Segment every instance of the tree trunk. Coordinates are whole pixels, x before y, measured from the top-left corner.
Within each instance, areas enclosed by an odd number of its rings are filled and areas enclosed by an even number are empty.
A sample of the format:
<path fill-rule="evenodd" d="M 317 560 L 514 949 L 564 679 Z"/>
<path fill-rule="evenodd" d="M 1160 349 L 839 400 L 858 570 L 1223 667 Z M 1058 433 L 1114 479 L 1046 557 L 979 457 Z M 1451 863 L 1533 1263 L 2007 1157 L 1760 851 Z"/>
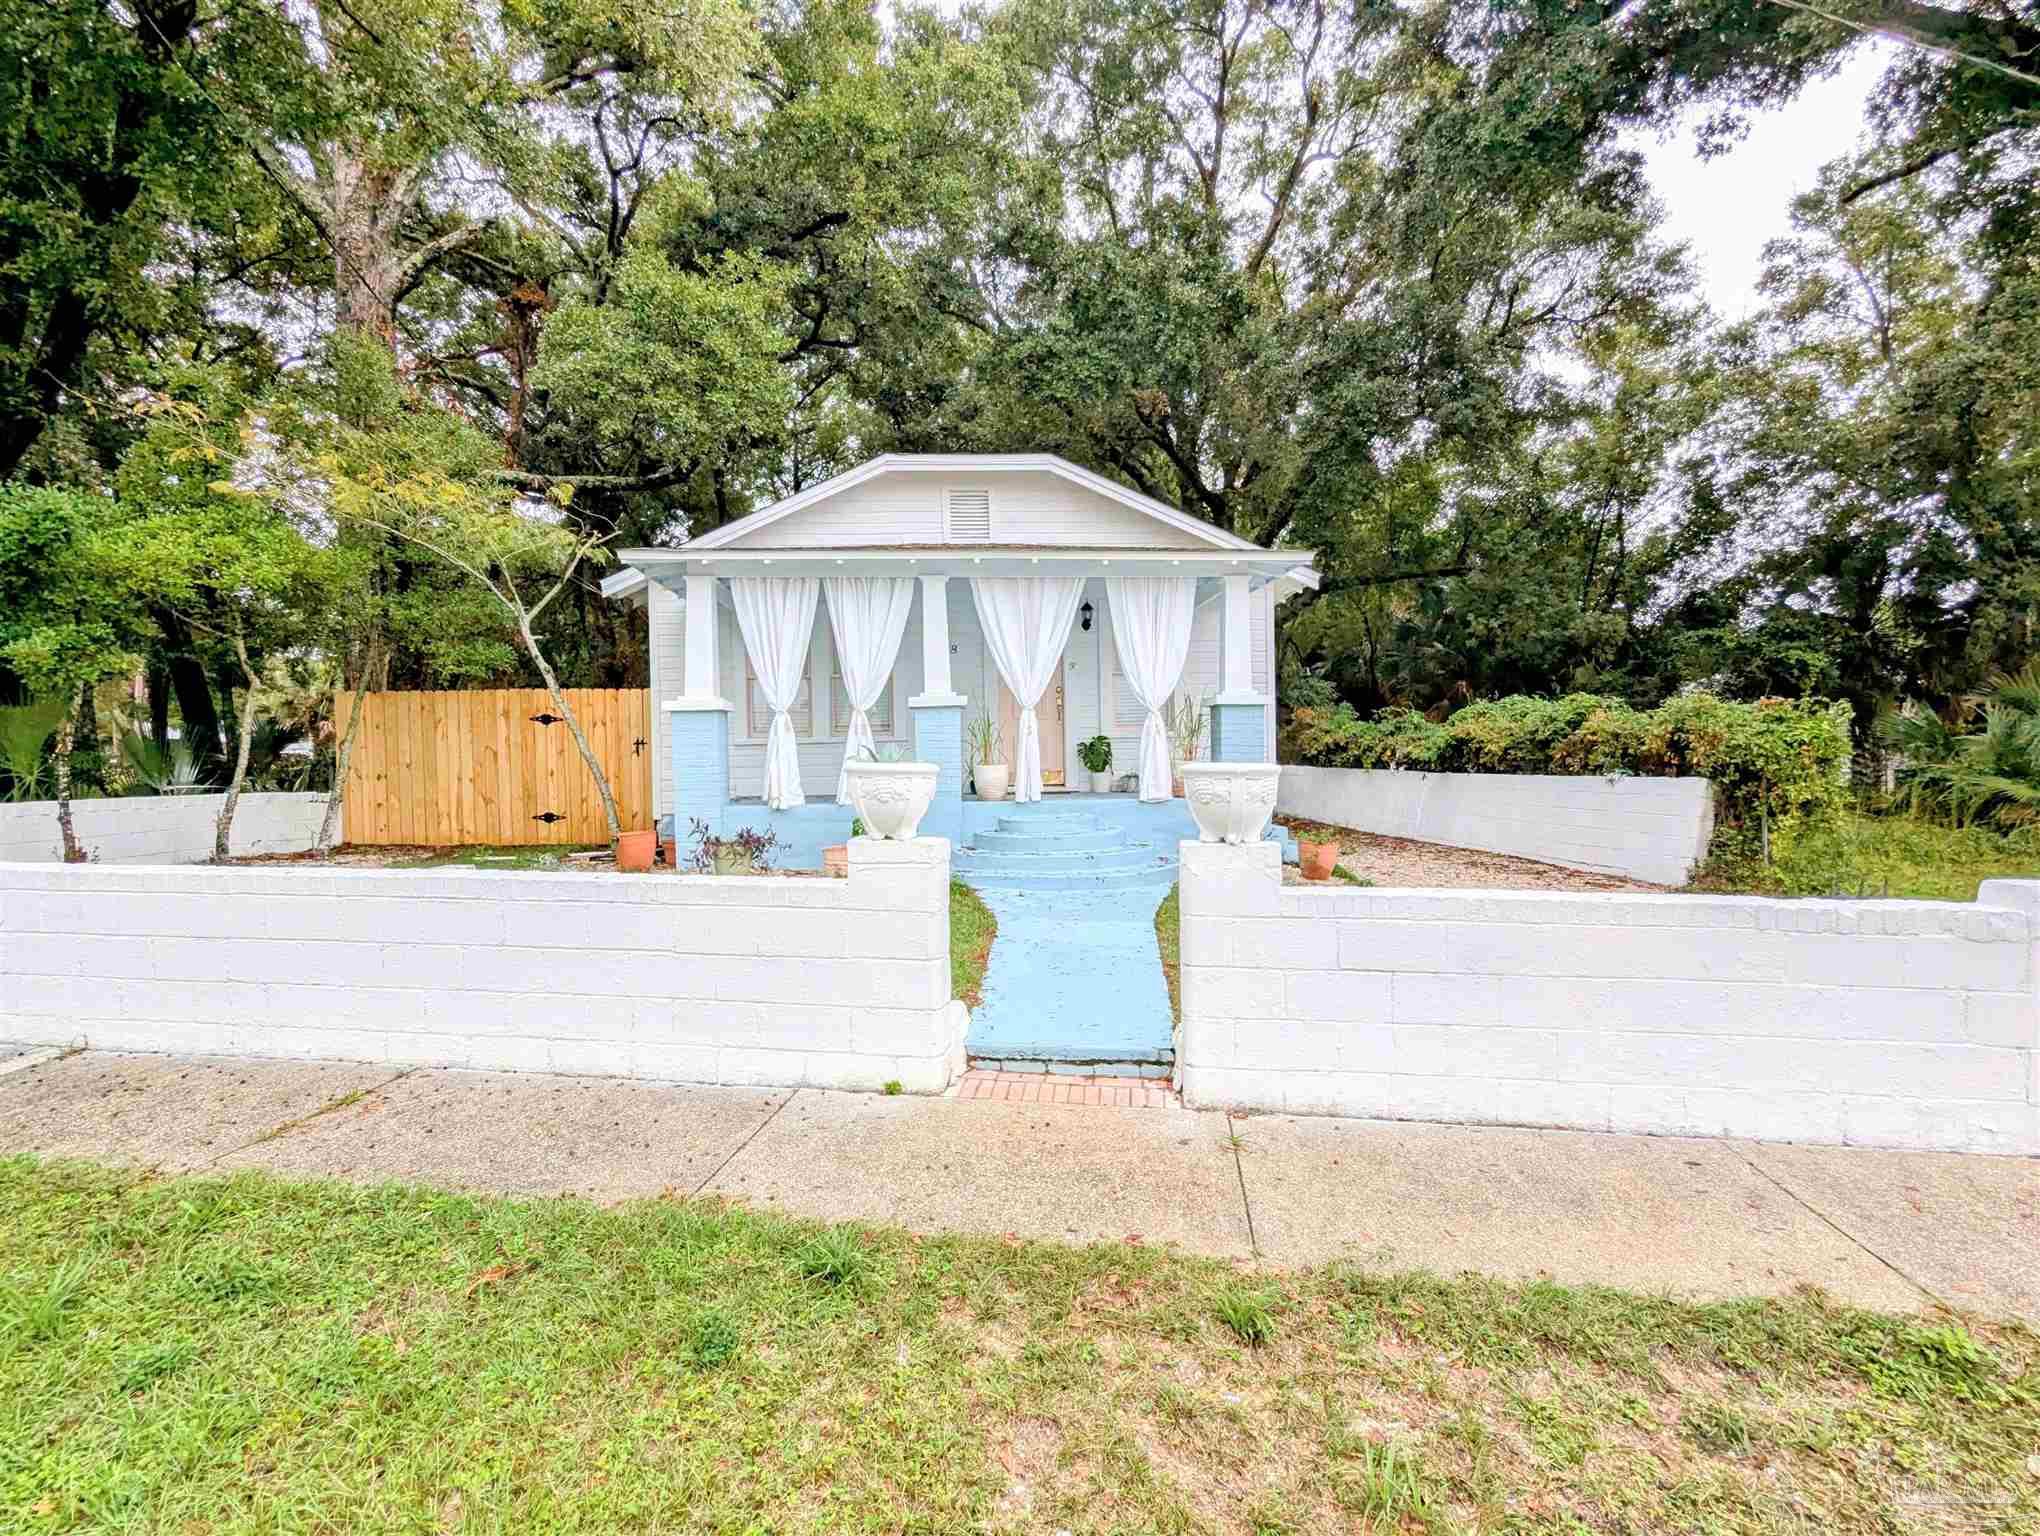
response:
<path fill-rule="evenodd" d="M 231 827 L 246 776 L 258 711 L 257 684 L 243 640 L 238 634 L 235 639 L 235 649 L 248 686 L 240 708 L 236 758 L 216 822 L 214 862 L 224 862 L 229 858 Z"/>
<path fill-rule="evenodd" d="M 70 795 L 72 784 L 71 761 L 79 703 L 89 691 L 82 685 L 59 725 L 56 735 L 54 761 L 57 796 L 57 813 L 61 836 L 64 862 L 68 864 L 87 862 L 88 856 L 78 843 L 73 820 Z"/>
<path fill-rule="evenodd" d="M 405 257 L 397 238 L 412 177 L 388 167 L 371 165 L 349 150 L 333 152 L 331 179 L 326 188 L 331 208 L 330 240 L 334 259 L 337 328 L 396 350 L 395 314 Z"/>
<path fill-rule="evenodd" d="M 315 857 L 322 859 L 327 856 L 338 833 L 349 761 L 364 709 L 364 701 L 373 679 L 373 666 L 365 662 L 360 672 L 358 684 L 354 692 L 347 728 L 336 748 L 333 780 L 314 849 Z"/>
<path fill-rule="evenodd" d="M 180 618 L 166 609 L 159 609 L 153 614 L 169 650 L 164 660 L 176 698 L 182 729 L 182 737 L 201 773 L 213 777 L 224 764 L 224 749 L 218 713 L 205 669 L 192 648 L 190 631 Z"/>
<path fill-rule="evenodd" d="M 148 670 L 145 684 L 149 711 L 151 741 L 159 753 L 168 754 L 168 728 L 171 681 L 168 669 L 160 664 L 152 664 Z"/>
<path fill-rule="evenodd" d="M 620 818 L 612 790 L 604 769 L 593 752 L 578 720 L 566 700 L 553 671 L 537 644 L 525 609 L 520 602 L 514 608 L 524 642 L 556 708 L 570 730 L 580 753 L 596 784 L 604 810 L 613 850 L 621 836 Z"/>

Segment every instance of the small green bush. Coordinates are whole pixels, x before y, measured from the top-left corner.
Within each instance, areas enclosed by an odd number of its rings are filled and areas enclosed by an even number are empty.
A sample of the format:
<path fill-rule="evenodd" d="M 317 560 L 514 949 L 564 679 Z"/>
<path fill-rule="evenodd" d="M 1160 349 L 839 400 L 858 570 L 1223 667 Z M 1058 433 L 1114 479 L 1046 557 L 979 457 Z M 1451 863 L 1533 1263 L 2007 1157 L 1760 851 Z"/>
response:
<path fill-rule="evenodd" d="M 1748 704 L 1693 692 L 1644 712 L 1617 698 L 1581 693 L 1555 699 L 1515 696 L 1466 705 L 1441 723 L 1399 706 L 1363 721 L 1348 707 L 1295 709 L 1287 734 L 1287 759 L 1317 766 L 1469 772 L 1706 777 L 1717 790 L 1716 835 L 1710 855 L 1716 864 L 1733 865 L 1788 853 L 1794 841 L 1834 827 L 1846 806 L 1851 739 L 1848 706 L 1820 700 L 1764 699 Z"/>
<path fill-rule="evenodd" d="M 795 1267 L 804 1278 L 833 1286 L 851 1285 L 860 1280 L 870 1268 L 872 1258 L 862 1245 L 856 1232 L 849 1227 L 834 1227 L 803 1244 L 795 1254 Z"/>
<path fill-rule="evenodd" d="M 1275 1332 L 1275 1315 L 1272 1301 L 1265 1292 L 1238 1287 L 1226 1287 L 1213 1298 L 1213 1311 L 1220 1321 L 1243 1343 L 1251 1347 L 1258 1347 L 1271 1341 Z"/>
<path fill-rule="evenodd" d="M 726 1313 L 714 1308 L 706 1308 L 695 1315 L 690 1325 L 687 1352 L 689 1362 L 699 1368 L 714 1369 L 726 1363 L 736 1354 L 741 1342 L 741 1332 L 736 1322 Z"/>

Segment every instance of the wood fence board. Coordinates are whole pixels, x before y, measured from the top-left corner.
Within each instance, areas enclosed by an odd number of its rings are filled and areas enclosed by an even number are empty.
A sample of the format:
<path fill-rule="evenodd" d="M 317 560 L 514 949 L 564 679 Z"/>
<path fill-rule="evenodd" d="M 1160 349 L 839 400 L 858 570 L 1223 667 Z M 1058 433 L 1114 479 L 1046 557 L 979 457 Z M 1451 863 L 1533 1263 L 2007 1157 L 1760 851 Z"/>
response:
<path fill-rule="evenodd" d="M 559 709 L 544 690 L 473 690 L 449 692 L 368 693 L 362 700 L 362 719 L 348 767 L 342 837 L 349 843 L 393 845 L 600 844 L 609 837 L 601 799 L 564 719 L 541 725 L 534 716 L 559 716 Z M 651 753 L 637 744 L 650 739 L 648 690 L 575 689 L 564 695 L 610 781 L 624 830 L 649 828 Z M 335 703 L 336 729 L 344 731 L 353 700 L 344 694 Z M 548 810 L 562 819 L 549 823 L 534 819 Z"/>

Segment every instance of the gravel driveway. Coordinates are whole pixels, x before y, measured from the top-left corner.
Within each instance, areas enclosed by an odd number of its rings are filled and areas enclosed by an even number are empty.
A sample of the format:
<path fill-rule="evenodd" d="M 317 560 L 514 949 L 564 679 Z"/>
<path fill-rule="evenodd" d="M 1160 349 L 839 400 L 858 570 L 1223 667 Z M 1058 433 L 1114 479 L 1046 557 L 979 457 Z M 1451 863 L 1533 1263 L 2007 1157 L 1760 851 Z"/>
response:
<path fill-rule="evenodd" d="M 1591 873 L 1516 857 L 1378 835 L 1280 815 L 1274 819 L 1304 841 L 1337 841 L 1341 846 L 1340 865 L 1359 878 L 1380 886 L 1655 892 L 1668 889 L 1619 876 Z M 1301 879 L 1295 868 L 1284 866 L 1285 883 Z"/>

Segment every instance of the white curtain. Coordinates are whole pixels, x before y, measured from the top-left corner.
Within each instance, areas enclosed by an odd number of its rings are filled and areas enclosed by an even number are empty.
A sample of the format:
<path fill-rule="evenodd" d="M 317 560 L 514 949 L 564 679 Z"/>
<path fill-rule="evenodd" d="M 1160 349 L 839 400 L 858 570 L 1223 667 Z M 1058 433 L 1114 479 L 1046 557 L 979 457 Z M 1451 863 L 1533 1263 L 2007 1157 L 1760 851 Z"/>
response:
<path fill-rule="evenodd" d="M 1195 579 L 1168 577 L 1112 577 L 1105 580 L 1112 631 L 1123 679 L 1147 712 L 1142 728 L 1139 761 L 1139 798 L 1145 802 L 1170 799 L 1172 772 L 1169 737 L 1163 711 L 1182 674 L 1190 642 L 1194 611 Z"/>
<path fill-rule="evenodd" d="M 820 582 L 816 578 L 731 578 L 733 604 L 751 668 L 773 713 L 766 746 L 765 804 L 774 810 L 804 805 L 795 729 L 789 711 L 797 701 L 802 677 L 807 667 Z"/>
<path fill-rule="evenodd" d="M 1017 802 L 1039 801 L 1042 785 L 1037 704 L 1056 675 L 1082 596 L 1084 581 L 1081 577 L 1024 578 L 972 577 L 972 590 L 987 646 L 1005 684 L 1020 707 L 1013 798 Z"/>
<path fill-rule="evenodd" d="M 829 577 L 823 581 L 837 660 L 851 712 L 836 802 L 850 805 L 847 768 L 862 753 L 875 753 L 875 742 L 867 711 L 876 703 L 892 673 L 911 609 L 915 584 L 914 578 Z"/>

